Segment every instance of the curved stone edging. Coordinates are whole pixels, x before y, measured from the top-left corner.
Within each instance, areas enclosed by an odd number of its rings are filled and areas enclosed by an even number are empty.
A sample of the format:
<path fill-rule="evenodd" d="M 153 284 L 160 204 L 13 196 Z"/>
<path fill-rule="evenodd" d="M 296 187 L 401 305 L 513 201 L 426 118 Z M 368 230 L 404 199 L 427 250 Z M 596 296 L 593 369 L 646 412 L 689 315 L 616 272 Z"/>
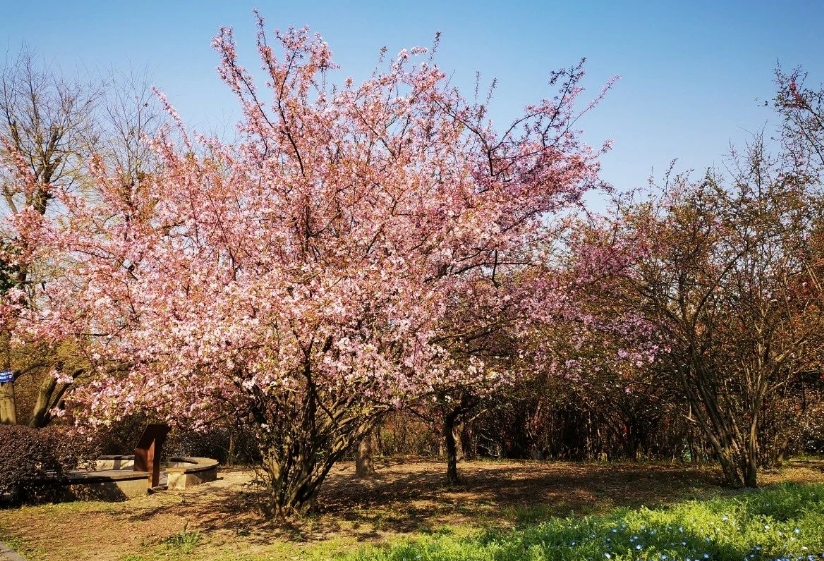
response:
<path fill-rule="evenodd" d="M 174 457 L 169 459 L 164 471 L 181 471 L 191 473 L 212 469 L 217 467 L 219 463 L 217 460 L 211 458 L 201 457 Z"/>
<path fill-rule="evenodd" d="M 219 462 L 211 458 L 197 457 L 176 457 L 170 459 L 168 464 L 165 469 L 167 476 L 167 485 L 168 489 L 185 489 L 192 486 L 207 482 L 213 481 L 217 479 L 217 469 Z"/>

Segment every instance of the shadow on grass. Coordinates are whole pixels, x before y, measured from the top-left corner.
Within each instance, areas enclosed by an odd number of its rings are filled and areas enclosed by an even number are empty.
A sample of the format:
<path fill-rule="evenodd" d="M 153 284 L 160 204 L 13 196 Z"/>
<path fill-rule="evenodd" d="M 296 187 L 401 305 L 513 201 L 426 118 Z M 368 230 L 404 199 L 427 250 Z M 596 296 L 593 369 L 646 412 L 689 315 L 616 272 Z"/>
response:
<path fill-rule="evenodd" d="M 425 538 L 386 549 L 360 552 L 354 558 L 395 561 L 401 559 L 432 560 L 472 559 L 496 561 L 523 559 L 540 560 L 618 559 L 719 561 L 764 560 L 812 561 L 824 558 L 824 534 L 820 530 L 824 520 L 824 485 L 796 485 L 790 484 L 763 491 L 751 491 L 708 501 L 690 501 L 658 509 L 619 509 L 607 515 L 579 518 L 550 518 L 541 523 L 517 530 L 494 529 L 462 538 Z"/>

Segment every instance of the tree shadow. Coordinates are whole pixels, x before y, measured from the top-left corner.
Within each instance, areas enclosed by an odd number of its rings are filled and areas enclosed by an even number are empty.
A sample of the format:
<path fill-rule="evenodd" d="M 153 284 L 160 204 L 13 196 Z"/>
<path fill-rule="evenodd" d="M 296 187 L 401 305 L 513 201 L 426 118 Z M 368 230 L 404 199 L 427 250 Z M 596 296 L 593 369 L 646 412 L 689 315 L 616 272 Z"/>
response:
<path fill-rule="evenodd" d="M 271 543 L 273 539 L 306 542 L 326 539 L 333 536 L 368 542 L 379 540 L 388 534 L 439 533 L 450 526 L 464 524 L 509 527 L 525 526 L 550 517 L 604 512 L 616 506 L 654 506 L 718 491 L 718 473 L 710 469 L 676 465 L 594 464 L 528 462 L 466 462 L 461 465 L 462 482 L 457 485 L 447 485 L 444 464 L 433 462 L 393 462 L 382 462 L 374 476 L 360 480 L 346 463 L 331 473 L 320 494 L 316 509 L 307 515 L 283 521 L 269 518 L 264 507 L 268 499 L 265 489 L 246 480 L 242 483 L 224 482 L 223 486 L 201 486 L 168 496 L 162 503 L 121 512 L 114 517 L 125 522 L 136 523 L 148 521 L 162 514 L 190 521 L 204 534 L 240 536 L 251 544 Z"/>

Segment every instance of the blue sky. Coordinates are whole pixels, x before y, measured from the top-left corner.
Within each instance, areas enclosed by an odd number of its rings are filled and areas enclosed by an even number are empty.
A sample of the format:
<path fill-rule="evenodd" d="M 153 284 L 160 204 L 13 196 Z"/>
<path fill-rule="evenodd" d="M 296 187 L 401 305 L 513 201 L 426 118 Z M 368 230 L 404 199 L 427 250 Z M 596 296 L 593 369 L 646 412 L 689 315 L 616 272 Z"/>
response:
<path fill-rule="evenodd" d="M 414 2 L 346 2 L 243 0 L 45 1 L 0 0 L 0 46 L 13 56 L 24 41 L 46 59 L 70 73 L 79 68 L 94 72 L 110 67 L 148 69 L 156 86 L 165 92 L 187 123 L 203 131 L 229 127 L 237 117 L 236 105 L 214 71 L 219 59 L 209 45 L 220 26 L 233 26 L 244 66 L 255 68 L 253 8 L 258 7 L 270 29 L 307 25 L 326 39 L 342 67 L 341 76 L 366 77 L 374 67 L 382 45 L 393 54 L 405 47 L 429 46 L 437 30 L 442 33 L 437 63 L 471 96 L 476 70 L 487 80 L 499 80 L 492 115 L 501 124 L 518 114 L 520 108 L 553 93 L 546 83 L 551 70 L 588 58 L 586 85 L 593 95 L 613 74 L 622 77 L 599 107 L 580 122 L 588 142 L 595 145 L 613 138 L 614 150 L 603 159 L 603 178 L 622 190 L 644 185 L 653 171 L 658 178 L 675 157 L 678 169 L 700 170 L 721 164 L 731 142 L 741 144 L 758 130 L 775 131 L 776 122 L 770 110 L 762 106 L 773 95 L 773 71 L 778 61 L 787 69 L 803 64 L 815 85 L 824 81 L 824 4 L 816 0 L 682 1 L 653 0 L 458 2 L 418 0 Z"/>

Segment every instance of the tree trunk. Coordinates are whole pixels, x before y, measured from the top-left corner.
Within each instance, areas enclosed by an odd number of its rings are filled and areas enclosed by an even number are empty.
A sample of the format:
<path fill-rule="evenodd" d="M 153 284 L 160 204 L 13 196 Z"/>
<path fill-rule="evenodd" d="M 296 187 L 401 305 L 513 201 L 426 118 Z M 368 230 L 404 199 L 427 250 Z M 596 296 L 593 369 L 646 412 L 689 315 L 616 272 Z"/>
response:
<path fill-rule="evenodd" d="M 706 409 L 698 405 L 695 409 L 695 415 L 710 445 L 716 456 L 724 475 L 725 483 L 731 487 L 738 488 L 745 486 L 744 475 L 740 461 L 740 444 L 735 437 L 735 435 L 718 416 L 714 417 L 706 413 Z"/>
<path fill-rule="evenodd" d="M 455 435 L 456 421 L 459 415 L 458 411 L 454 410 L 445 415 L 444 422 L 443 432 L 445 439 L 447 458 L 447 482 L 451 485 L 459 483 L 457 468 L 458 455 Z"/>
<path fill-rule="evenodd" d="M 52 397 L 57 386 L 57 380 L 51 375 L 46 375 L 40 385 L 38 392 L 37 399 L 32 412 L 28 425 L 33 428 L 41 428 L 47 425 L 51 417 L 50 413 Z"/>
<path fill-rule="evenodd" d="M 453 431 L 453 435 L 456 445 L 456 457 L 457 461 L 461 461 L 465 459 L 467 452 L 466 440 L 464 437 L 465 424 L 463 420 L 455 424 Z"/>
<path fill-rule="evenodd" d="M 0 384 L 0 424 L 8 424 L 13 425 L 17 424 L 17 418 L 16 403 L 14 387 L 14 381 Z M 2 371 L 11 371 L 10 342 L 10 334 L 6 330 L 0 333 L 0 340 L 5 351 Z"/>
<path fill-rule="evenodd" d="M 262 468 L 271 498 L 269 514 L 277 519 L 303 515 L 312 508 L 323 483 L 333 465 L 362 440 L 372 429 L 377 418 L 358 415 L 346 418 L 339 414 L 333 421 L 324 415 L 332 409 L 317 407 L 317 396 L 310 393 L 298 402 L 301 406 L 298 415 L 279 415 L 277 409 L 252 408 L 252 414 L 259 426 L 268 425 L 266 429 L 258 433 L 258 445 L 263 459 Z M 315 414 L 321 410 L 323 417 Z M 274 411 L 275 415 L 269 416 L 269 411 Z"/>
<path fill-rule="evenodd" d="M 373 463 L 373 456 L 375 447 L 374 434 L 371 432 L 361 440 L 358 446 L 356 456 L 356 476 L 360 478 L 365 478 L 369 477 L 375 473 L 375 469 Z"/>
<path fill-rule="evenodd" d="M 746 444 L 732 417 L 734 411 L 726 411 L 719 401 L 717 393 L 713 389 L 712 380 L 707 376 L 687 376 L 683 370 L 679 370 L 683 386 L 694 418 L 715 454 L 724 474 L 725 483 L 734 488 L 745 487 L 745 466 L 743 461 L 747 448 Z M 701 374 L 701 366 L 696 366 L 693 371 Z"/>
<path fill-rule="evenodd" d="M 730 448 L 726 447 L 719 448 L 713 440 L 713 446 L 716 452 L 720 466 L 724 475 L 725 483 L 729 486 L 735 488 L 740 488 L 745 486 L 744 478 L 738 464 L 732 456 L 732 452 Z"/>
<path fill-rule="evenodd" d="M 13 425 L 17 423 L 16 405 L 13 382 L 7 383 L 0 383 L 0 424 L 9 424 Z"/>
<path fill-rule="evenodd" d="M 28 425 L 33 428 L 42 428 L 48 425 L 52 419 L 52 410 L 60 405 L 64 395 L 73 386 L 73 381 L 83 374 L 84 369 L 75 369 L 70 376 L 72 381 L 66 382 L 58 382 L 56 378 L 50 374 L 46 375 L 42 381 L 38 390 L 37 400 L 32 412 Z"/>
<path fill-rule="evenodd" d="M 236 438 L 235 433 L 232 429 L 229 434 L 229 439 L 227 455 L 227 463 L 231 466 L 235 465 L 235 460 Z"/>
<path fill-rule="evenodd" d="M 758 457 L 758 416 L 755 414 L 748 434 L 748 441 L 745 447 L 745 454 L 743 470 L 744 480 L 744 486 L 753 488 L 757 487 Z"/>
<path fill-rule="evenodd" d="M 755 488 L 758 488 L 757 479 L 757 471 L 758 473 L 757 458 L 747 456 L 744 468 L 744 487 Z"/>
<path fill-rule="evenodd" d="M 312 505 L 325 475 L 316 473 L 318 467 L 317 462 L 313 459 L 303 454 L 296 454 L 292 456 L 284 456 L 275 452 L 269 451 L 269 456 L 264 456 L 263 467 L 268 479 L 269 490 L 272 498 L 272 515 L 277 518 L 284 518 L 305 513 Z"/>
<path fill-rule="evenodd" d="M 270 496 L 270 515 L 279 518 L 300 516 L 312 508 L 323 483 L 331 468 L 370 433 L 386 410 L 363 401 L 361 395 L 354 391 L 342 393 L 329 391 L 314 383 L 312 362 L 307 359 L 303 366 L 304 386 L 299 390 L 292 392 L 270 392 L 257 385 L 251 385 L 250 419 L 262 458 L 262 468 Z"/>

